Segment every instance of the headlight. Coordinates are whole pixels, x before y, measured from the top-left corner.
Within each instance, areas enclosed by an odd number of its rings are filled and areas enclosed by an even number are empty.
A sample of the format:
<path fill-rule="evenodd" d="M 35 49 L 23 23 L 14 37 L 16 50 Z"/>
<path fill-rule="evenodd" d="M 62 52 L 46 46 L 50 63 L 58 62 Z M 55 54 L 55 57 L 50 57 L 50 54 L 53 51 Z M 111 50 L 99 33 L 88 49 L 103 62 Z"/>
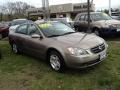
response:
<path fill-rule="evenodd" d="M 108 47 L 108 45 L 106 41 L 104 42 L 106 47 L 107 49 Z"/>
<path fill-rule="evenodd" d="M 109 25 L 110 28 L 116 28 L 116 25 Z"/>
<path fill-rule="evenodd" d="M 90 53 L 86 52 L 88 51 L 83 49 L 77 48 L 67 48 L 70 54 L 78 56 L 82 55 L 86 55 Z"/>

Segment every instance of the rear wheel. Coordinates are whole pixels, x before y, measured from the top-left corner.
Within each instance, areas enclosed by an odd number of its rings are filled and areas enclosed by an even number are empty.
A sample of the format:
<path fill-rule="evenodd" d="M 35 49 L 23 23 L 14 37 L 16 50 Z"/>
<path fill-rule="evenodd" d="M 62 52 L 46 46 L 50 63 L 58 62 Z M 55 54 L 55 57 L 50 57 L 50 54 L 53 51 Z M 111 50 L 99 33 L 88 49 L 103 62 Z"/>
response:
<path fill-rule="evenodd" d="M 49 53 L 49 57 L 48 60 L 49 58 L 49 63 L 52 69 L 59 72 L 63 72 L 65 69 L 65 65 L 63 57 L 56 51 L 52 51 Z"/>

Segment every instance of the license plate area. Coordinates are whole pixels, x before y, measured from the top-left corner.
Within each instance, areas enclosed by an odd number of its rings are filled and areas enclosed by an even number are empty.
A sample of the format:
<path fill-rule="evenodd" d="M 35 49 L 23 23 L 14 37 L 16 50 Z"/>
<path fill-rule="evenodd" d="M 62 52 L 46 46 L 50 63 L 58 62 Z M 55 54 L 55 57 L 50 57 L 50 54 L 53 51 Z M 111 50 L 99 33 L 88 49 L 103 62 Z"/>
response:
<path fill-rule="evenodd" d="M 117 29 L 117 32 L 120 32 L 120 29 Z"/>
<path fill-rule="evenodd" d="M 100 55 L 100 60 L 104 59 L 105 57 L 106 59 L 106 52 L 104 52 L 100 53 L 99 57 Z"/>

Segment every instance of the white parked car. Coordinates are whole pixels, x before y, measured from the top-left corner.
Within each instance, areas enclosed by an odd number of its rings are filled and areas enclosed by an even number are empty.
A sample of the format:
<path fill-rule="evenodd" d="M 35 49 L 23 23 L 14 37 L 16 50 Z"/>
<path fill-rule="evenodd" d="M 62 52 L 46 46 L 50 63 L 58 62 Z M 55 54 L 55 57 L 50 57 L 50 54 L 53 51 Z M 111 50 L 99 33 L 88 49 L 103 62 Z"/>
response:
<path fill-rule="evenodd" d="M 9 33 L 14 32 L 16 28 L 20 25 L 24 23 L 28 23 L 33 21 L 25 19 L 24 19 L 13 19 L 15 20 L 11 21 L 9 31 Z"/>

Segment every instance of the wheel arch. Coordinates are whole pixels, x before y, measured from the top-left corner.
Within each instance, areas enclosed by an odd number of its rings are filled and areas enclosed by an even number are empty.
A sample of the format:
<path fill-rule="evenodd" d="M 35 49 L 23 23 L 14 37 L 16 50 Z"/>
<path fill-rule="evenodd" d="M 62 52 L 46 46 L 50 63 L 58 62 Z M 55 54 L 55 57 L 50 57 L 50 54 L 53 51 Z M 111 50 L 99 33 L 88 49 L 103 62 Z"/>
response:
<path fill-rule="evenodd" d="M 93 33 L 96 29 L 100 30 L 100 28 L 95 26 L 95 27 L 92 28 L 92 31 Z"/>
<path fill-rule="evenodd" d="M 59 53 L 64 60 L 64 56 L 61 51 L 55 48 L 51 47 L 47 49 L 46 54 L 46 59 L 48 60 L 49 53 L 52 51 L 55 51 Z"/>

